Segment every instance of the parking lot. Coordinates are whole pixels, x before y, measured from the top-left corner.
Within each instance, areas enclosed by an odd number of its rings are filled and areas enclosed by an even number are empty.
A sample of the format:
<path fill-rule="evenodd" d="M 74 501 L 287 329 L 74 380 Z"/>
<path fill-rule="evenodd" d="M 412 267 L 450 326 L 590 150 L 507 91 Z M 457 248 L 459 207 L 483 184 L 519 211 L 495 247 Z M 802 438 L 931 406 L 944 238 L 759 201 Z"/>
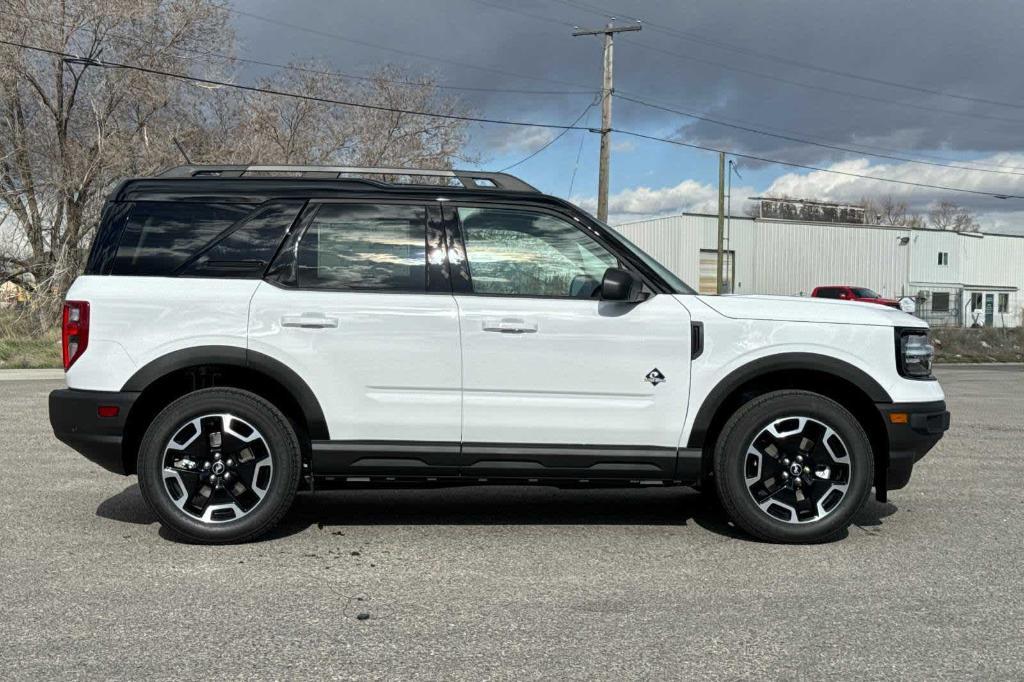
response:
<path fill-rule="evenodd" d="M 267 541 L 242 546 L 204 547 L 177 543 L 160 531 L 134 483 L 96 468 L 51 437 L 45 398 L 60 380 L 0 379 L 0 677 L 286 678 L 295 676 L 447 679 L 628 678 L 1020 678 L 1024 673 L 1024 456 L 1024 370 L 1010 366 L 939 369 L 953 416 L 952 431 L 919 466 L 909 488 L 892 493 L 888 505 L 871 501 L 845 538 L 827 545 L 790 547 L 757 543 L 736 532 L 691 489 L 568 491 L 504 487 L 302 494 L 281 528 Z"/>

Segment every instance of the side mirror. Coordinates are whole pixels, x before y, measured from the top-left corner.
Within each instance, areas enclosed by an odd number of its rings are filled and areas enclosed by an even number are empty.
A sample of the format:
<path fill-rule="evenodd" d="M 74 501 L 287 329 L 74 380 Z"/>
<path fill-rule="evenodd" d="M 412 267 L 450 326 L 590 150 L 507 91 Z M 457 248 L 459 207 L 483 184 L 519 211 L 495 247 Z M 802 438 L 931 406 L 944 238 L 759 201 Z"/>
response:
<path fill-rule="evenodd" d="M 601 288 L 601 296 L 603 300 L 628 302 L 636 302 L 641 300 L 641 282 L 631 273 L 625 270 L 613 267 L 606 270 L 603 277 Z"/>

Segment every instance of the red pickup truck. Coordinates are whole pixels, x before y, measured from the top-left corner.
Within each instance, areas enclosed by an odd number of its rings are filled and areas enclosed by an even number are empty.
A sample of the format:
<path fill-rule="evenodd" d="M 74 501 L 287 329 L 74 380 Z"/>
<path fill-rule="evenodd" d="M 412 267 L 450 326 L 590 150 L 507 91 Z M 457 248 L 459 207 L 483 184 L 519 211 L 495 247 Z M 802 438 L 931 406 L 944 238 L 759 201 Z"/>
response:
<path fill-rule="evenodd" d="M 839 285 L 840 286 L 824 286 L 816 287 L 812 292 L 811 296 L 816 297 L 837 299 L 873 303 L 883 305 L 899 309 L 900 305 L 897 300 L 884 298 L 877 293 L 870 289 L 861 287 L 855 287 Z"/>

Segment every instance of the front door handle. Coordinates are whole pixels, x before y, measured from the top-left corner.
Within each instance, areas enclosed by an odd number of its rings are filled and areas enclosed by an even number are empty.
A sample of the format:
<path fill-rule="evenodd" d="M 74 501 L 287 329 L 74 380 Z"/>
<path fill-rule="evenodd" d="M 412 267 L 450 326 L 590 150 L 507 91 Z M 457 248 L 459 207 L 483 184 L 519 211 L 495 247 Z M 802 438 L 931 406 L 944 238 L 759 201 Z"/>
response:
<path fill-rule="evenodd" d="M 515 334 L 536 333 L 539 326 L 535 323 L 516 318 L 504 318 L 499 320 L 495 319 L 484 320 L 482 324 L 483 331 L 488 332 L 495 332 L 509 334 Z"/>
<path fill-rule="evenodd" d="M 286 315 L 281 317 L 281 323 L 282 327 L 290 327 L 316 329 L 321 328 L 338 328 L 338 319 L 333 317 L 329 317 L 319 313 L 304 313 L 300 315 Z"/>

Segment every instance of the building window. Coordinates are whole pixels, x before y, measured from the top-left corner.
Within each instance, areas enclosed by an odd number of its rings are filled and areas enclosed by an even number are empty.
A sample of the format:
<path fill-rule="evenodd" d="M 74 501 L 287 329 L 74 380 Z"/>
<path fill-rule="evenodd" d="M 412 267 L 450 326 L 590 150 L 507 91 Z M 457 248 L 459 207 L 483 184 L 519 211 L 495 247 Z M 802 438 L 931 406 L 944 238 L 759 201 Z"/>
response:
<path fill-rule="evenodd" d="M 981 310 L 983 306 L 983 293 L 971 293 L 971 310 L 976 311 Z"/>
<path fill-rule="evenodd" d="M 949 292 L 934 292 L 932 295 L 932 305 L 931 307 L 933 312 L 948 312 L 949 308 L 950 296 Z"/>
<path fill-rule="evenodd" d="M 938 252 L 938 265 L 943 266 L 948 265 L 948 252 Z"/>
<path fill-rule="evenodd" d="M 1003 313 L 1009 312 L 1009 293 L 1000 293 L 998 296 L 998 312 Z"/>

